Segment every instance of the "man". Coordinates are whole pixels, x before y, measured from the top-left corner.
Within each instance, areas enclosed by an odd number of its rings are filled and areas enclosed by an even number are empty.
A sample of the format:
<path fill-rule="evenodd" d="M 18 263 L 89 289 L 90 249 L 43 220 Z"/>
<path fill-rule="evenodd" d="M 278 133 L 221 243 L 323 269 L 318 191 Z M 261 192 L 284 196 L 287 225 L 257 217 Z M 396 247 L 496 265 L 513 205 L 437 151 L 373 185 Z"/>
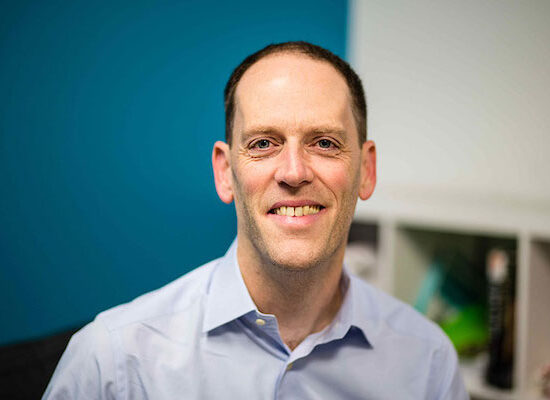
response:
<path fill-rule="evenodd" d="M 43 398 L 144 399 L 467 399 L 460 376 L 455 351 L 439 329 L 407 306 L 378 291 L 345 272 L 342 265 L 348 233 L 358 196 L 365 201 L 373 192 L 375 184 L 375 143 L 366 140 L 366 107 L 361 82 L 348 64 L 326 50 L 301 41 L 269 46 L 247 58 L 234 70 L 225 90 L 226 122 L 226 142 L 215 142 L 212 158 L 216 188 L 222 202 L 235 202 L 238 224 L 238 237 L 224 257 L 204 265 L 163 288 L 101 314 L 72 339 Z"/>

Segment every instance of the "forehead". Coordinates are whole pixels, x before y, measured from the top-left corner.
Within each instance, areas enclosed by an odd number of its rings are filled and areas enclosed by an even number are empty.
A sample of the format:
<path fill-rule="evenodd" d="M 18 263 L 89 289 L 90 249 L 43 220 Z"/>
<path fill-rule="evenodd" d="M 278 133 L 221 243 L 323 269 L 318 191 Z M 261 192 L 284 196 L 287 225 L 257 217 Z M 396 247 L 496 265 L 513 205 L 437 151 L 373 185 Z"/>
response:
<path fill-rule="evenodd" d="M 235 128 L 241 131 L 249 128 L 253 125 L 271 125 L 297 129 L 310 127 L 314 125 L 330 125 L 345 131 L 353 129 L 353 116 L 349 89 L 345 80 L 339 72 L 328 62 L 313 59 L 305 55 L 284 53 L 268 56 L 258 61 L 246 71 L 236 89 Z"/>

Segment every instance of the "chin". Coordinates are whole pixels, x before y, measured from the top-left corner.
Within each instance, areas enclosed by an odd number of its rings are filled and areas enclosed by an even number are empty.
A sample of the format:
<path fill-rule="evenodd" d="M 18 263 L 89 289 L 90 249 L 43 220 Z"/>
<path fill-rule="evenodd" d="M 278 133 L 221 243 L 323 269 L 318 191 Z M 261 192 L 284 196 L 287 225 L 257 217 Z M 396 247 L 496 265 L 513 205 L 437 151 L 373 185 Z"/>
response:
<path fill-rule="evenodd" d="M 288 271 L 304 271 L 314 269 L 322 264 L 330 258 L 329 254 L 325 254 L 319 249 L 313 249 L 309 246 L 291 246 L 279 246 L 268 250 L 268 257 L 273 265 Z"/>
<path fill-rule="evenodd" d="M 297 259 L 294 257 L 290 258 L 282 258 L 272 259 L 272 263 L 279 268 L 286 271 L 293 272 L 307 271 L 315 269 L 319 264 L 316 260 L 306 259 Z"/>

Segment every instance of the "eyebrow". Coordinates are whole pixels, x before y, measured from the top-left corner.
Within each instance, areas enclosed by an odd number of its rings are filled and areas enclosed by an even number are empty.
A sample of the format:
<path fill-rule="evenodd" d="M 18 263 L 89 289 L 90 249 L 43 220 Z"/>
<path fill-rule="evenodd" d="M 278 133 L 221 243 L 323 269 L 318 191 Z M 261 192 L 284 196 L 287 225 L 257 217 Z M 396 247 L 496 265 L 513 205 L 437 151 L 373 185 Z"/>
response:
<path fill-rule="evenodd" d="M 272 127 L 263 126 L 259 126 L 257 127 L 253 127 L 246 130 L 241 133 L 240 143 L 244 143 L 245 142 L 251 137 L 259 135 L 274 134 L 278 134 L 279 132 L 280 131 Z"/>
<path fill-rule="evenodd" d="M 314 128 L 310 130 L 311 133 L 322 134 L 335 134 L 343 137 L 344 136 L 346 135 L 346 131 L 340 127 L 330 126 L 326 125 L 328 126 L 321 126 Z"/>

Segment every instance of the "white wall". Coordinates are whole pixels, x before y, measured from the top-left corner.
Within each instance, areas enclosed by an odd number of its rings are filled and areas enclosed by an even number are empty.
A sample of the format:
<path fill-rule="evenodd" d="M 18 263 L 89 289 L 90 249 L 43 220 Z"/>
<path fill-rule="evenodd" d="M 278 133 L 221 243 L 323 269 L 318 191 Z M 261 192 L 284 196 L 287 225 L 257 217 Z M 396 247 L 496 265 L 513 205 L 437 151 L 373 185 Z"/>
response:
<path fill-rule="evenodd" d="M 473 202 L 498 199 L 522 206 L 550 210 L 550 1 L 474 0 L 463 1 L 351 0 L 349 53 L 351 62 L 363 79 L 369 106 L 369 135 L 377 143 L 379 184 L 373 200 L 405 192 L 420 201 L 423 196 L 466 199 Z"/>

